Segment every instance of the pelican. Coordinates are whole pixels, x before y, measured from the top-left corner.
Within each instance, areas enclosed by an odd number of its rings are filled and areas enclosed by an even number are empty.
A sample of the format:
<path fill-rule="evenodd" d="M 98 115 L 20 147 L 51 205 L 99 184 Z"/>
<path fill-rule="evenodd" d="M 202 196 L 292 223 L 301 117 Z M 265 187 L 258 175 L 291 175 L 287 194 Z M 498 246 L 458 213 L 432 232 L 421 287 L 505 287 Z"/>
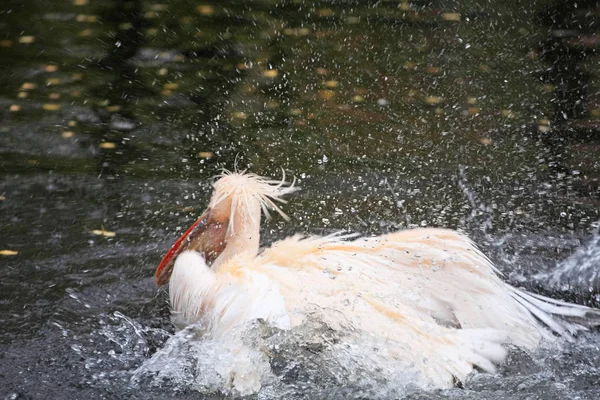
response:
<path fill-rule="evenodd" d="M 279 329 L 289 329 L 302 324 L 318 309 L 320 318 L 330 326 L 357 330 L 392 344 L 392 356 L 411 365 L 418 373 L 418 385 L 428 388 L 448 388 L 465 379 L 475 368 L 491 372 L 503 361 L 510 345 L 530 351 L 559 337 L 570 339 L 578 332 L 600 324 L 600 310 L 556 300 L 516 288 L 504 282 L 501 273 L 468 237 L 456 231 L 432 228 L 410 229 L 374 237 L 334 234 L 327 236 L 295 236 L 276 242 L 261 251 L 259 247 L 260 223 L 262 213 L 269 217 L 269 209 L 288 219 L 277 203 L 285 203 L 283 197 L 296 191 L 295 182 L 275 181 L 245 172 L 224 172 L 218 177 L 207 209 L 193 225 L 179 238 L 160 262 L 155 274 L 157 286 L 168 284 L 173 321 L 178 328 L 201 322 L 205 335 L 214 338 L 226 337 L 233 329 L 252 320 L 261 319 Z"/>

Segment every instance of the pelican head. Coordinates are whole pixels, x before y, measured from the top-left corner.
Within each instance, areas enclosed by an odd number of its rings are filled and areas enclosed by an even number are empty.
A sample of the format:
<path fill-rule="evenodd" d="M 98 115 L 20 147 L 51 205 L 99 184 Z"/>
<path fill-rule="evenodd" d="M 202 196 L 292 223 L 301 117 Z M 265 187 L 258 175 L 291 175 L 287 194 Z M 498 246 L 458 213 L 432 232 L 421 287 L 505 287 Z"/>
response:
<path fill-rule="evenodd" d="M 157 285 L 162 286 L 169 281 L 177 255 L 186 250 L 195 250 L 203 256 L 207 264 L 215 268 L 234 255 L 242 253 L 258 254 L 261 211 L 269 218 L 269 209 L 274 210 L 285 219 L 289 219 L 285 213 L 279 208 L 276 202 L 287 203 L 281 197 L 298 190 L 293 181 L 290 185 L 285 182 L 285 172 L 281 181 L 267 179 L 251 173 L 222 171 L 213 185 L 213 194 L 207 208 L 197 221 L 176 241 L 161 261 L 156 271 L 155 276 Z"/>

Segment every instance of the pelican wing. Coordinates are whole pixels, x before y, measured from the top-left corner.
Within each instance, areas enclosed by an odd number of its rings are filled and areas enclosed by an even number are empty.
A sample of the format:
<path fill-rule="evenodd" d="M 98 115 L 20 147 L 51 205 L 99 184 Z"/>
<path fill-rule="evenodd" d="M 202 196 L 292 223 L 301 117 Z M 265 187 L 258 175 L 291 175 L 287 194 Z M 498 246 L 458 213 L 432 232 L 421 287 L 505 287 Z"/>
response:
<path fill-rule="evenodd" d="M 514 299 L 492 264 L 473 244 L 466 236 L 454 231 L 439 229 L 420 229 L 403 231 L 374 238 L 361 238 L 351 241 L 346 241 L 335 236 L 303 238 L 296 236 L 277 243 L 263 252 L 261 266 L 289 292 L 302 291 L 307 293 L 316 291 L 337 299 L 341 298 L 353 305 L 358 297 L 363 302 L 373 299 L 380 306 L 372 307 L 374 313 L 390 315 L 401 309 L 411 309 L 422 319 L 429 318 L 444 326 L 456 328 L 492 328 L 507 333 L 511 341 L 520 346 L 531 349 L 535 348 L 543 336 L 550 336 L 549 332 L 539 328 L 534 317 Z"/>

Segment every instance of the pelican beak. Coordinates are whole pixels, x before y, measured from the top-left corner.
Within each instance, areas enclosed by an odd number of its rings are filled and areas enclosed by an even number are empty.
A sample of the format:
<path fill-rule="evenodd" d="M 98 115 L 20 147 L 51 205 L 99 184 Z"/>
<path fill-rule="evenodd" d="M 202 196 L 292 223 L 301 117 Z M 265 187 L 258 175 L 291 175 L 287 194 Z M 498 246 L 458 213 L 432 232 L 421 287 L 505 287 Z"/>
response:
<path fill-rule="evenodd" d="M 226 245 L 226 234 L 229 220 L 222 221 L 218 220 L 209 207 L 202 215 L 173 245 L 161 261 L 155 272 L 156 284 L 159 286 L 166 284 L 170 279 L 177 256 L 182 252 L 186 250 L 194 250 L 200 253 L 208 264 L 215 260 L 223 251 Z"/>

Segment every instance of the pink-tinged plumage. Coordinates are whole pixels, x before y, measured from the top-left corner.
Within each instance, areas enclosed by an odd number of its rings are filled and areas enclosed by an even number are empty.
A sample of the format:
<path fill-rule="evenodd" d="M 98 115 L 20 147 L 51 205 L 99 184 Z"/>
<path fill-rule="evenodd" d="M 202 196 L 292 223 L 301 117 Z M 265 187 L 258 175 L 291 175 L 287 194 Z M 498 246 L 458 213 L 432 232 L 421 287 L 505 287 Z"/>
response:
<path fill-rule="evenodd" d="M 555 339 L 553 332 L 570 339 L 576 332 L 600 324 L 600 311 L 528 293 L 504 283 L 490 260 L 464 235 L 452 230 L 431 228 L 407 230 L 370 238 L 340 235 L 293 237 L 277 242 L 259 253 L 260 216 L 270 208 L 286 216 L 274 203 L 297 188 L 247 173 L 224 173 L 215 184 L 210 204 L 193 234 L 187 232 L 163 260 L 157 274 L 163 283 L 170 278 L 169 290 L 174 322 L 179 327 L 202 321 L 206 335 L 223 338 L 233 328 L 249 321 L 260 318 L 277 327 L 287 329 L 299 325 L 317 311 L 323 321 L 335 328 L 357 329 L 394 344 L 390 351 L 395 358 L 413 365 L 419 373 L 421 386 L 443 388 L 465 379 L 475 366 L 490 372 L 505 358 L 508 343 L 533 351 L 543 342 Z"/>

